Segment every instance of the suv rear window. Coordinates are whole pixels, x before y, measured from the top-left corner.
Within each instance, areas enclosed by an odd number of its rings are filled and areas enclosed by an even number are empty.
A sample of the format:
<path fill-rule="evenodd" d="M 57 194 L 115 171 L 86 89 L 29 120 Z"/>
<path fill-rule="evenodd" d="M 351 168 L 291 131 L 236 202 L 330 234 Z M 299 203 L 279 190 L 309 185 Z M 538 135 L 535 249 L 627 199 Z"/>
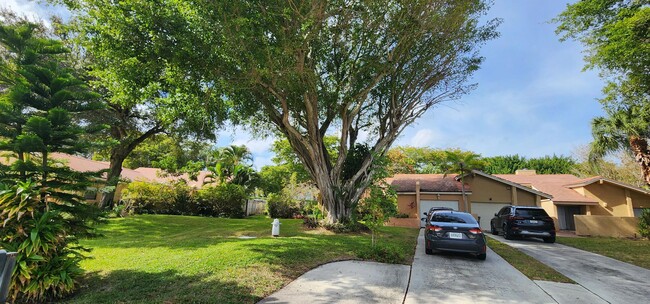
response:
<path fill-rule="evenodd" d="M 515 215 L 519 216 L 528 217 L 546 217 L 549 215 L 542 209 L 521 209 L 517 208 L 515 212 Z"/>
<path fill-rule="evenodd" d="M 465 213 L 440 212 L 436 212 L 431 219 L 432 222 L 442 222 L 457 223 L 461 223 L 476 224 L 477 223 L 473 216 L 469 214 Z"/>

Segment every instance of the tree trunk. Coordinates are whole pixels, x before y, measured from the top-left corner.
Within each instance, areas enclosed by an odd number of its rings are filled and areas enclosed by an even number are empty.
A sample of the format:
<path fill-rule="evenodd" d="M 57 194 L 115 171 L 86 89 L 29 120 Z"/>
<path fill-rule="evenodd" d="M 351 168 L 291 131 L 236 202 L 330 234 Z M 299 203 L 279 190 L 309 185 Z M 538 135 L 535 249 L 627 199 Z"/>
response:
<path fill-rule="evenodd" d="M 40 196 L 41 198 L 41 202 L 46 203 L 47 184 L 48 168 L 48 163 L 47 161 L 48 155 L 47 151 L 43 151 L 42 154 L 42 175 L 41 188 L 41 192 Z"/>
<path fill-rule="evenodd" d="M 643 177 L 646 184 L 650 185 L 650 152 L 648 149 L 648 141 L 644 138 L 634 136 L 629 139 L 631 149 L 632 149 L 636 162 L 641 166 Z"/>
<path fill-rule="evenodd" d="M 112 208 L 114 204 L 114 199 L 116 190 L 118 185 L 122 170 L 123 162 L 131 151 L 124 151 L 125 147 L 119 146 L 112 149 L 111 153 L 109 169 L 107 173 L 106 185 L 107 189 L 103 193 L 99 206 L 101 208 L 106 208 L 104 207 Z"/>

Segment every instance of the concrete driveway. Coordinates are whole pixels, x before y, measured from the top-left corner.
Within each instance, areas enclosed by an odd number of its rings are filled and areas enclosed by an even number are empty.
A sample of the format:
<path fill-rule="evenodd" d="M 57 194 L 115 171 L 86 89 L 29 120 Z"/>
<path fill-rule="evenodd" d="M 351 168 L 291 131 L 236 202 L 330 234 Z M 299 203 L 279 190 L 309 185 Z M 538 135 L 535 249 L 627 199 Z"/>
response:
<path fill-rule="evenodd" d="M 481 261 L 471 256 L 448 255 L 444 254 L 426 255 L 424 251 L 424 241 L 423 230 L 421 230 L 412 267 L 410 284 L 406 296 L 405 304 L 427 303 L 558 303 L 536 284 L 521 273 L 492 251 L 488 249 L 486 261 Z"/>
<path fill-rule="evenodd" d="M 605 301 L 612 303 L 643 303 L 650 300 L 650 270 L 616 260 L 600 255 L 559 244 L 546 244 L 537 239 L 507 240 L 500 236 L 489 235 L 496 239 L 520 250 L 568 277 Z"/>

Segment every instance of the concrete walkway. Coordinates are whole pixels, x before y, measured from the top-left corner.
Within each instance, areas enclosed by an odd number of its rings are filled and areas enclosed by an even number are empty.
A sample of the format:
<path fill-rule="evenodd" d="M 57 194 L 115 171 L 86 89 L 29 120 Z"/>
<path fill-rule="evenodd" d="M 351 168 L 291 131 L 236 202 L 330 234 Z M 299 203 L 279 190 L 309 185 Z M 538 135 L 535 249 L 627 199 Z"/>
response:
<path fill-rule="evenodd" d="M 406 265 L 385 264 L 373 262 L 351 261 L 342 261 L 323 265 L 306 273 L 282 289 L 258 303 L 352 303 L 402 303 L 408 284 L 410 267 Z"/>
<path fill-rule="evenodd" d="M 537 239 L 507 240 L 500 236 L 489 236 L 518 249 L 570 278 L 602 300 L 611 303 L 640 303 L 647 302 L 650 298 L 650 270 L 626 263 L 600 255 L 560 244 L 546 244 Z"/>

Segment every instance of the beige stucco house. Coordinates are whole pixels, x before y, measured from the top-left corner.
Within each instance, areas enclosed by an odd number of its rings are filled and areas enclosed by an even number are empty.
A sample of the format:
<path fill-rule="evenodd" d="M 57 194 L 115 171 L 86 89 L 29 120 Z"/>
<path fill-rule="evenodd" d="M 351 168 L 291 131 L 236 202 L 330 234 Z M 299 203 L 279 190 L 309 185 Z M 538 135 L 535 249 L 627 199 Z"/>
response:
<path fill-rule="evenodd" d="M 463 199 L 461 182 L 459 176 L 435 174 L 398 174 L 388 180 L 398 193 L 398 212 L 408 214 L 408 219 L 393 219 L 390 224 L 415 227 L 421 224 L 420 220 L 428 209 L 435 206 L 447 207 L 472 213 L 478 218 L 483 229 L 489 229 L 490 220 L 497 211 L 506 205 L 541 206 L 555 220 L 557 228 L 563 230 L 574 230 L 579 234 L 606 235 L 612 228 L 607 226 L 616 225 L 618 230 L 612 235 L 629 235 L 636 232 L 636 219 L 644 208 L 650 208 L 650 192 L 627 184 L 601 177 L 583 179 L 567 174 L 554 174 L 550 175 L 538 174 L 533 170 L 519 170 L 514 174 L 492 175 L 476 170 L 464 176 L 466 197 L 466 205 Z"/>

